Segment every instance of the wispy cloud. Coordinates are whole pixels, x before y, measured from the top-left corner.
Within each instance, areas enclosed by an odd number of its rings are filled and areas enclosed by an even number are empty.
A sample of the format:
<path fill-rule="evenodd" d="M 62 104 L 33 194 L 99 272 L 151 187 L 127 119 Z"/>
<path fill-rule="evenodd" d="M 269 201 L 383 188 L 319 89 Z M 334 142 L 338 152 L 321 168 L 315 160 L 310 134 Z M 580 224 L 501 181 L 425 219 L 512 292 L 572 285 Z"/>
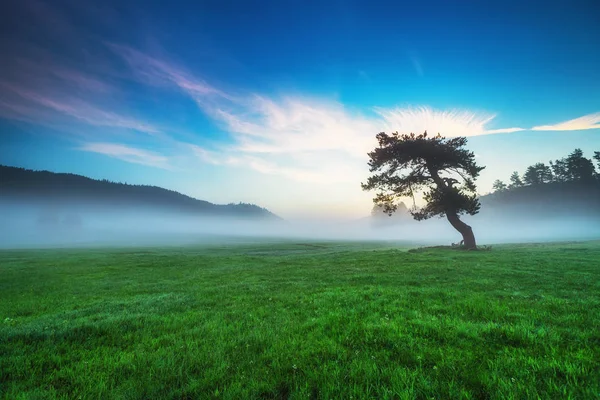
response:
<path fill-rule="evenodd" d="M 71 13 L 72 9 L 62 4 L 45 0 L 24 0 L 11 6 L 11 11 L 33 23 L 18 25 L 12 34 L 0 41 L 0 51 L 4 56 L 0 68 L 0 115 L 4 118 L 16 120 L 51 128 L 56 132 L 83 135 L 100 127 L 106 134 L 121 133 L 125 130 L 139 132 L 156 136 L 161 135 L 161 128 L 128 111 L 125 101 L 126 96 L 116 87 L 113 71 L 106 72 L 102 60 L 107 58 L 100 51 L 89 51 L 98 47 L 98 38 L 89 32 L 84 22 L 73 24 L 76 19 Z M 136 95 L 128 94 L 127 102 Z"/>
<path fill-rule="evenodd" d="M 250 93 L 245 95 L 225 92 L 167 60 L 156 58 L 127 47 L 110 44 L 109 47 L 124 59 L 138 79 L 155 86 L 170 86 L 180 90 L 194 100 L 205 114 L 220 124 L 230 137 L 229 144 L 211 149 L 191 145 L 190 150 L 201 161 L 212 164 L 250 168 L 261 173 L 278 175 L 297 180 L 323 183 L 340 182 L 351 176 L 353 180 L 363 174 L 368 151 L 375 145 L 375 134 L 382 131 L 398 131 L 404 133 L 427 131 L 432 134 L 440 133 L 446 136 L 473 136 L 486 134 L 516 132 L 522 128 L 511 128 L 488 130 L 487 126 L 496 115 L 466 110 L 438 110 L 428 107 L 412 107 L 378 108 L 367 110 L 368 114 L 346 107 L 341 103 L 311 98 L 291 97 L 274 97 Z"/>
<path fill-rule="evenodd" d="M 213 116 L 225 124 L 225 128 L 238 139 L 236 148 L 241 151 L 257 153 L 292 153 L 323 150 L 340 150 L 352 154 L 361 153 L 366 140 L 373 139 L 372 132 L 378 129 L 378 123 L 355 112 L 349 111 L 341 103 L 307 99 L 291 98 L 273 99 L 261 96 L 254 96 L 241 107 L 229 110 L 217 109 Z"/>
<path fill-rule="evenodd" d="M 204 102 L 208 96 L 216 96 L 225 99 L 231 99 L 227 93 L 217 89 L 201 79 L 196 78 L 182 67 L 176 65 L 151 56 L 129 47 L 112 43 L 106 43 L 107 46 L 123 58 L 141 80 L 149 84 L 157 86 L 165 86 L 174 85 L 189 95 L 195 100 L 199 102 Z"/>
<path fill-rule="evenodd" d="M 99 80 L 77 71 L 73 70 L 73 69 L 57 67 L 57 68 L 47 70 L 51 73 L 60 78 L 65 82 L 72 84 L 85 91 L 92 92 L 108 93 L 115 91 L 115 88 L 107 83 Z"/>
<path fill-rule="evenodd" d="M 284 162 L 275 162 L 267 160 L 272 157 L 258 156 L 242 152 L 237 152 L 235 156 L 228 155 L 229 151 L 214 151 L 206 149 L 196 145 L 188 145 L 194 154 L 203 162 L 215 165 L 225 166 L 248 167 L 258 172 L 265 174 L 283 176 L 298 181 L 318 183 L 329 183 L 331 177 L 319 170 L 311 170 L 289 166 Z"/>
<path fill-rule="evenodd" d="M 506 133 L 510 133 L 522 131 L 526 130 L 527 129 L 516 127 L 512 127 L 514 128 L 505 128 L 489 130 L 484 131 L 483 134 L 493 134 Z"/>
<path fill-rule="evenodd" d="M 518 132 L 526 130 L 520 127 L 493 129 L 486 128 L 494 119 L 495 115 L 467 110 L 438 110 L 428 107 L 374 108 L 376 117 L 368 117 L 355 110 L 350 110 L 339 103 L 295 98 L 274 99 L 256 95 L 251 101 L 246 102 L 243 108 L 231 110 L 220 109 L 212 113 L 213 117 L 225 124 L 223 128 L 233 136 L 233 144 L 210 154 L 210 162 L 225 157 L 235 157 L 235 165 L 243 165 L 264 173 L 278 174 L 299 180 L 326 183 L 346 181 L 346 177 L 359 177 L 363 175 L 367 152 L 375 145 L 374 135 L 381 131 L 398 131 L 402 133 L 420 133 L 426 130 L 432 134 L 440 133 L 446 137 L 465 136 L 470 137 L 482 135 Z M 583 119 L 588 123 L 593 119 L 588 117 Z"/>
<path fill-rule="evenodd" d="M 99 93 L 108 93 L 118 91 L 114 86 L 90 74 L 62 64 L 58 60 L 57 56 L 52 56 L 43 51 L 28 48 L 28 52 L 34 52 L 29 57 L 19 56 L 16 57 L 7 65 L 8 73 L 13 76 L 15 83 L 22 85 L 33 82 L 47 86 L 52 83 L 73 89 L 79 89 L 81 92 L 94 94 Z M 42 58 L 42 62 L 36 58 Z"/>
<path fill-rule="evenodd" d="M 420 61 L 419 60 L 416 56 L 410 56 L 410 60 L 418 76 L 423 77 L 424 75 L 424 71 Z"/>
<path fill-rule="evenodd" d="M 440 133 L 445 136 L 473 136 L 485 133 L 485 125 L 494 119 L 495 115 L 491 114 L 479 113 L 467 110 L 447 110 L 449 111 L 436 110 L 429 107 L 401 107 L 389 109 L 377 108 L 375 110 L 383 119 L 385 126 L 388 130 L 404 133 L 413 132 L 420 133 L 426 130 L 430 133 L 435 134 Z"/>
<path fill-rule="evenodd" d="M 341 103 L 296 98 L 274 99 L 256 96 L 241 109 L 228 110 L 220 109 L 212 111 L 213 117 L 224 124 L 224 129 L 233 136 L 233 145 L 209 153 L 204 150 L 198 154 L 204 161 L 218 163 L 223 159 L 236 160 L 225 162 L 231 165 L 243 165 L 263 173 L 277 174 L 303 181 L 326 183 L 346 181 L 348 177 L 363 176 L 368 151 L 375 145 L 374 135 L 381 131 L 422 132 L 427 129 L 432 133 L 440 132 L 447 136 L 471 136 L 485 133 L 485 125 L 493 116 L 458 110 L 444 112 L 425 107 L 411 108 L 375 109 L 377 117 L 368 117 L 357 111 L 347 109 Z"/>
<path fill-rule="evenodd" d="M 426 130 L 431 134 L 440 133 L 445 136 L 472 136 L 516 132 L 527 130 L 519 127 L 487 129 L 496 115 L 464 109 L 440 110 L 425 106 L 419 107 L 408 106 L 387 108 L 379 107 L 362 110 L 349 108 L 338 102 L 301 96 L 271 96 L 255 93 L 236 93 L 222 89 L 177 63 L 120 44 L 103 43 L 123 60 L 129 71 L 128 75 L 141 84 L 178 91 L 193 100 L 208 117 L 221 126 L 227 137 L 220 146 L 201 146 L 179 142 L 172 136 L 170 145 L 180 144 L 198 160 L 209 164 L 248 168 L 264 174 L 277 175 L 300 181 L 322 183 L 353 181 L 364 174 L 367 154 L 375 144 L 375 134 L 382 131 L 398 131 L 402 133 L 420 133 Z M 41 121 L 51 113 L 64 116 L 92 126 L 132 130 L 160 137 L 166 129 L 127 114 L 96 100 L 114 90 L 108 83 L 94 76 L 57 64 L 45 72 L 61 82 L 95 94 L 92 101 L 78 92 L 55 90 L 49 91 L 17 81 L 0 82 L 0 87 L 13 95 L 13 99 L 0 96 L 0 112 L 24 119 Z M 80 150 L 91 151 L 135 163 L 162 168 L 169 168 L 169 158 L 141 148 L 112 143 L 104 137 L 106 141 L 87 143 Z M 600 128 L 600 112 L 555 125 L 535 126 L 532 130 L 569 130 Z M 416 55 L 408 55 L 418 75 L 423 76 L 422 66 Z M 364 72 L 360 72 L 361 77 L 369 78 Z M 10 101 L 18 96 L 19 102 Z"/>
<path fill-rule="evenodd" d="M 45 121 L 50 122 L 52 119 L 52 115 L 39 109 L 26 106 L 15 101 L 7 101 L 0 99 L 0 117 L 6 119 L 22 121 L 34 124 L 39 123 L 39 121 Z"/>
<path fill-rule="evenodd" d="M 574 131 L 578 130 L 599 129 L 600 127 L 600 112 L 598 112 L 556 124 L 552 125 L 547 125 L 535 126 L 530 130 L 539 131 Z"/>
<path fill-rule="evenodd" d="M 27 106 L 15 107 L 11 107 L 10 111 L 24 118 L 41 123 L 46 122 L 41 117 L 43 113 L 36 110 L 41 107 L 46 110 L 50 110 L 75 119 L 90 125 L 116 128 L 129 129 L 150 134 L 157 134 L 160 132 L 158 128 L 142 121 L 105 110 L 80 99 L 66 95 L 60 96 L 56 94 L 52 95 L 26 88 L 7 82 L 0 81 L 0 86 L 5 92 L 10 92 L 15 95 L 26 101 Z M 0 108 L 4 104 L 9 104 L 12 102 L 6 101 L 0 102 Z"/>
<path fill-rule="evenodd" d="M 363 70 L 359 70 L 358 72 L 358 76 L 363 80 L 367 82 L 371 82 L 372 80 L 370 76 L 367 72 Z"/>
<path fill-rule="evenodd" d="M 164 169 L 173 169 L 169 162 L 168 157 L 154 152 L 122 144 L 114 143 L 90 142 L 82 145 L 79 150 L 101 154 L 128 162 L 138 164 Z"/>

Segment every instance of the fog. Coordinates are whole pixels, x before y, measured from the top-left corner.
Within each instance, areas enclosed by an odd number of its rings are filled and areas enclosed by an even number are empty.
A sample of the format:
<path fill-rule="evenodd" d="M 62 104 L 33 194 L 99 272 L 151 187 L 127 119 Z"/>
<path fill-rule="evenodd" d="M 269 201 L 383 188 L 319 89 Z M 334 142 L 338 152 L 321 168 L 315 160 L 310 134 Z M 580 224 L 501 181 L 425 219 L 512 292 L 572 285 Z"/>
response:
<path fill-rule="evenodd" d="M 435 219 L 419 222 L 406 218 L 399 220 L 380 218 L 376 220 L 370 217 L 354 220 L 305 219 L 301 220 L 264 220 L 201 216 L 162 212 L 148 209 L 130 209 L 118 211 L 80 206 L 56 207 L 50 212 L 39 206 L 17 202 L 3 202 L 0 206 L 0 248 L 40 248 L 57 247 L 189 245 L 207 243 L 226 243 L 287 240 L 391 241 L 415 245 L 448 245 L 461 239 L 460 235 L 443 219 Z M 600 239 L 600 217 L 582 213 L 549 217 L 532 216 L 526 213 L 505 215 L 482 210 L 479 215 L 462 217 L 464 221 L 472 226 L 479 244 L 555 241 Z"/>

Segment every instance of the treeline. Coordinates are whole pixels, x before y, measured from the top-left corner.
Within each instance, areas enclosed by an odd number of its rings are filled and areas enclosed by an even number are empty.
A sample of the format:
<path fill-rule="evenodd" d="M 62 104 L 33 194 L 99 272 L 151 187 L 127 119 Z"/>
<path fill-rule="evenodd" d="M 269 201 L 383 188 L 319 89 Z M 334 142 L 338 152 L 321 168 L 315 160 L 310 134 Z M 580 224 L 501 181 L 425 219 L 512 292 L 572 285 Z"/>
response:
<path fill-rule="evenodd" d="M 193 198 L 174 191 L 154 186 L 140 185 L 109 181 L 105 179 L 97 180 L 83 176 L 69 173 L 55 173 L 48 171 L 38 171 L 21 168 L 0 165 L 0 200 L 26 201 L 49 205 L 82 204 L 117 209 L 124 207 L 132 208 L 141 207 L 155 208 L 167 211 L 241 217 L 277 217 L 266 209 L 253 204 L 243 203 L 220 205 Z"/>
<path fill-rule="evenodd" d="M 600 182 L 600 151 L 594 151 L 593 160 L 585 157 L 581 149 L 576 149 L 566 157 L 547 163 L 539 162 L 532 165 L 527 168 L 521 176 L 516 170 L 511 174 L 508 184 L 500 180 L 496 180 L 493 184 L 493 192 L 500 192 L 525 186 L 533 186 L 551 183 L 559 183 L 574 182 L 584 184 L 595 185 Z M 597 172 L 594 165 L 594 160 L 599 168 Z"/>

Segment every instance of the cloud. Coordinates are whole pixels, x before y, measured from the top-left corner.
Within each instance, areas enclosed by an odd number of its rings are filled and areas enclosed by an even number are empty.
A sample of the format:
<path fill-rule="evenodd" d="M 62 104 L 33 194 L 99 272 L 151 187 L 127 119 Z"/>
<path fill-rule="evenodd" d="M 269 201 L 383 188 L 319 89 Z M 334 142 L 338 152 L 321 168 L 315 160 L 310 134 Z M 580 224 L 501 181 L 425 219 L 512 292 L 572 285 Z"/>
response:
<path fill-rule="evenodd" d="M 53 117 L 49 114 L 35 108 L 29 107 L 14 101 L 5 101 L 0 98 L 0 118 L 22 121 L 35 124 L 42 120 L 50 121 Z"/>
<path fill-rule="evenodd" d="M 55 84 L 66 87 L 79 89 L 84 92 L 93 93 L 106 93 L 115 92 L 116 88 L 108 83 L 103 81 L 88 73 L 63 65 L 58 61 L 56 56 L 50 55 L 38 49 L 29 48 L 31 46 L 24 45 L 30 53 L 29 57 L 17 56 L 12 61 L 8 63 L 7 72 L 12 75 L 14 80 L 23 86 L 30 82 L 35 81 L 37 85 L 44 84 L 48 86 L 50 81 L 55 80 Z M 41 63 L 39 59 L 43 60 Z"/>
<path fill-rule="evenodd" d="M 215 165 L 223 166 L 248 167 L 263 174 L 282 176 L 294 180 L 303 182 L 324 183 L 330 182 L 329 177 L 321 171 L 310 171 L 303 169 L 285 166 L 286 162 L 276 163 L 268 160 L 263 157 L 237 152 L 235 157 L 227 154 L 231 151 L 212 151 L 189 143 L 188 148 L 203 162 Z"/>
<path fill-rule="evenodd" d="M 123 128 L 156 136 L 161 135 L 161 129 L 149 122 L 128 114 L 123 106 L 115 101 L 123 94 L 106 78 L 113 72 L 106 72 L 99 61 L 102 57 L 86 51 L 79 57 L 68 57 L 63 45 L 75 44 L 79 53 L 81 48 L 94 46 L 94 41 L 85 39 L 85 30 L 81 31 L 81 35 L 75 35 L 67 21 L 69 20 L 59 7 L 44 1 L 34 0 L 25 0 L 17 6 L 25 15 L 43 19 L 39 27 L 44 34 L 45 46 L 28 40 L 26 34 L 31 26 L 19 27 L 24 31 L 0 42 L 0 49 L 5 56 L 0 66 L 0 114 L 3 118 L 22 121 L 51 128 L 61 133 L 78 134 L 84 135 L 96 128 L 102 128 L 105 133 L 122 133 Z M 84 40 L 87 45 L 76 46 L 80 40 Z M 51 43 L 57 44 L 59 47 L 47 47 Z"/>
<path fill-rule="evenodd" d="M 435 134 L 439 133 L 446 137 L 459 136 L 475 136 L 485 133 L 485 125 L 496 117 L 492 114 L 479 113 L 467 110 L 447 110 L 449 111 L 436 110 L 429 107 L 399 107 L 390 109 L 376 108 L 375 110 L 383 119 L 386 128 L 391 131 L 398 131 L 401 133 L 421 133 L 426 130 L 431 134 Z"/>
<path fill-rule="evenodd" d="M 188 150 L 191 150 L 194 156 L 204 162 L 215 165 L 239 165 L 242 163 L 242 159 L 238 157 L 228 156 L 222 152 L 209 150 L 197 145 L 191 144 L 185 144 Z"/>
<path fill-rule="evenodd" d="M 526 130 L 527 129 L 516 127 L 512 127 L 514 128 L 504 128 L 491 130 L 487 130 L 482 133 L 485 134 L 493 134 L 506 133 L 510 133 L 522 131 Z"/>
<path fill-rule="evenodd" d="M 85 91 L 105 93 L 113 92 L 115 88 L 105 82 L 96 79 L 74 70 L 66 68 L 57 67 L 48 71 L 66 82 L 72 84 Z"/>
<path fill-rule="evenodd" d="M 440 132 L 446 136 L 472 136 L 484 133 L 486 124 L 493 119 L 493 115 L 481 114 L 464 110 L 440 111 L 425 107 L 414 107 L 386 109 L 380 108 L 375 109 L 376 116 L 368 117 L 355 110 L 351 110 L 336 102 L 329 102 L 311 99 L 291 98 L 274 99 L 261 96 L 255 96 L 240 108 L 208 110 L 211 116 L 223 124 L 223 128 L 232 135 L 233 142 L 230 146 L 208 153 L 204 150 L 198 153 L 199 157 L 211 163 L 220 163 L 221 157 L 233 157 L 236 161 L 226 163 L 230 165 L 244 165 L 262 173 L 277 174 L 298 180 L 318 183 L 347 182 L 350 176 L 354 180 L 364 174 L 367 154 L 376 144 L 375 135 L 380 131 L 422 132 L 427 129 L 432 133 Z"/>
<path fill-rule="evenodd" d="M 212 164 L 249 168 L 264 174 L 280 175 L 294 180 L 326 183 L 354 181 L 365 173 L 367 154 L 376 144 L 375 136 L 378 132 L 385 131 L 441 133 L 445 136 L 472 136 L 490 133 L 485 126 L 494 119 L 494 115 L 466 110 L 438 110 L 426 107 L 373 108 L 368 114 L 346 107 L 341 103 L 319 99 L 287 96 L 275 97 L 254 93 L 242 94 L 225 92 L 169 61 L 150 56 L 132 48 L 113 44 L 107 44 L 113 51 L 124 59 L 136 78 L 151 85 L 171 87 L 180 90 L 196 102 L 202 111 L 221 126 L 229 136 L 229 143 L 213 149 L 191 145 L 190 150 L 201 161 Z"/>
<path fill-rule="evenodd" d="M 91 142 L 82 145 L 79 150 L 101 154 L 128 162 L 138 164 L 164 169 L 172 169 L 168 157 L 157 153 L 121 144 L 113 143 Z"/>
<path fill-rule="evenodd" d="M 431 134 L 439 133 L 448 137 L 506 133 L 526 130 L 519 127 L 486 129 L 495 118 L 494 114 L 462 109 L 440 110 L 425 106 L 383 107 L 361 110 L 350 108 L 338 102 L 308 97 L 292 96 L 272 96 L 256 93 L 234 93 L 223 90 L 172 61 L 150 55 L 130 47 L 112 43 L 104 44 L 124 61 L 134 79 L 147 85 L 179 91 L 193 100 L 206 115 L 220 126 L 227 137 L 226 144 L 204 147 L 180 142 L 196 159 L 209 164 L 251 169 L 263 174 L 276 175 L 295 180 L 326 184 L 330 183 L 353 182 L 364 175 L 368 152 L 376 145 L 375 135 L 379 132 L 421 133 L 426 130 Z M 38 114 L 30 114 L 31 107 L 46 112 L 50 111 L 73 118 L 90 125 L 134 130 L 160 137 L 162 129 L 144 121 L 114 112 L 74 96 L 29 89 L 25 85 L 2 84 L 26 102 L 19 106 L 3 107 L 11 102 L 0 102 L 0 110 L 5 107 L 13 115 L 30 113 L 29 118 L 39 118 Z M 138 148 L 101 142 L 88 144 L 82 150 L 93 151 L 140 164 L 164 167 L 169 164 L 164 156 Z M 92 76 L 58 66 L 50 71 L 54 77 L 88 91 L 105 93 L 111 90 L 110 86 Z M 556 130 L 593 129 L 600 121 L 600 112 L 553 126 L 537 126 L 533 130 Z M 424 73 L 416 56 L 409 56 L 418 74 Z M 166 137 L 173 142 L 177 140 Z"/>
<path fill-rule="evenodd" d="M 75 119 L 90 125 L 115 128 L 130 129 L 149 134 L 159 134 L 160 130 L 156 127 L 152 125 L 136 119 L 128 117 L 100 108 L 85 101 L 71 96 L 48 95 L 38 91 L 32 90 L 10 83 L 0 81 L 0 87 L 5 88 L 4 96 L 8 91 L 19 97 L 22 102 L 24 99 L 28 106 L 14 107 L 8 107 L 5 105 L 14 101 L 6 101 L 0 102 L 0 108 L 9 108 L 12 113 L 23 118 L 42 123 L 47 122 L 43 119 L 44 111 L 50 110 Z"/>
<path fill-rule="evenodd" d="M 535 126 L 530 130 L 539 131 L 572 131 L 581 130 L 596 129 L 600 128 L 600 112 L 598 112 L 556 124 L 552 125 L 547 125 Z"/>
<path fill-rule="evenodd" d="M 419 60 L 416 56 L 409 56 L 410 60 L 418 76 L 423 77 L 424 75 L 424 71 L 421 64 Z"/>
<path fill-rule="evenodd" d="M 192 97 L 194 100 L 202 102 L 209 96 L 216 96 L 225 99 L 230 99 L 229 95 L 222 91 L 217 89 L 206 82 L 193 76 L 183 68 L 148 55 L 129 47 L 112 43 L 106 43 L 107 46 L 117 54 L 122 57 L 140 80 L 149 84 L 156 86 L 165 86 L 174 85 Z"/>
<path fill-rule="evenodd" d="M 326 150 L 340 150 L 352 154 L 362 153 L 364 145 L 373 138 L 378 128 L 378 122 L 346 109 L 341 103 L 308 99 L 292 98 L 282 98 L 277 100 L 261 96 L 254 96 L 251 100 L 247 101 L 241 109 L 224 110 L 219 108 L 212 116 L 225 124 L 225 128 L 238 139 L 236 148 L 241 151 L 257 153 L 297 153 Z"/>
<path fill-rule="evenodd" d="M 371 82 L 372 80 L 370 76 L 367 72 L 363 70 L 359 70 L 358 72 L 358 76 L 363 80 L 367 82 Z"/>

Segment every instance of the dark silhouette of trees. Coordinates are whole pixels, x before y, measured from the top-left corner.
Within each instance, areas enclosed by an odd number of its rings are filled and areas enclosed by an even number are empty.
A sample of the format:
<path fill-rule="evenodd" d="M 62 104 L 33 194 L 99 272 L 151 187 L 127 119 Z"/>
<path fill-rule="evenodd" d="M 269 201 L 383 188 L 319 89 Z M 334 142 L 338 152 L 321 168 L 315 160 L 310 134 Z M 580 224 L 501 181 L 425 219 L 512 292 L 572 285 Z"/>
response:
<path fill-rule="evenodd" d="M 494 181 L 493 186 L 493 190 L 496 191 L 502 191 L 507 190 L 508 186 L 503 182 L 502 181 L 497 179 L 497 180 Z"/>
<path fill-rule="evenodd" d="M 600 171 L 596 172 L 593 161 L 585 157 L 581 149 L 576 149 L 566 157 L 554 161 L 550 161 L 548 165 L 540 162 L 528 167 L 523 176 L 522 182 L 517 171 L 513 172 L 510 177 L 510 182 L 508 189 L 514 189 L 525 185 L 534 186 L 542 184 L 555 183 L 579 182 L 583 184 L 590 184 L 592 185 L 600 179 Z M 496 184 L 499 180 L 493 183 L 493 190 L 496 192 L 505 190 L 505 188 Z M 600 170 L 600 152 L 594 152 L 593 159 L 597 162 Z"/>
<path fill-rule="evenodd" d="M 566 167 L 568 175 L 570 179 L 568 180 L 577 181 L 589 182 L 594 179 L 595 171 L 593 163 L 590 159 L 584 157 L 581 149 L 575 149 L 565 160 Z"/>
<path fill-rule="evenodd" d="M 522 182 L 517 171 L 513 172 L 510 178 L 510 183 L 507 189 L 514 189 L 526 185 L 538 185 L 553 182 L 558 183 L 573 182 L 592 183 L 597 180 L 600 172 L 596 172 L 592 159 L 584 157 L 582 149 L 575 149 L 566 157 L 554 161 L 550 161 L 548 165 L 541 163 L 537 163 L 528 167 L 523 176 Z M 600 152 L 595 151 L 593 158 L 598 164 L 600 170 Z M 497 188 L 494 181 L 493 191 L 505 190 L 501 187 Z"/>
<path fill-rule="evenodd" d="M 568 169 L 566 160 L 564 158 L 554 161 L 556 162 L 550 161 L 549 163 L 552 170 L 553 176 L 553 182 L 566 182 L 570 181 L 570 177 Z"/>
<path fill-rule="evenodd" d="M 524 175 L 525 185 L 520 181 L 518 172 L 513 172 L 510 178 L 511 183 L 506 190 L 494 182 L 493 193 L 481 197 L 480 201 L 485 209 L 497 214 L 506 216 L 515 215 L 531 217 L 558 218 L 558 216 L 569 217 L 573 216 L 580 217 L 584 216 L 592 221 L 600 217 L 600 171 L 595 171 L 592 159 L 585 158 L 581 149 L 576 149 L 566 157 L 549 162 L 549 166 L 542 163 L 537 163 L 529 167 Z M 600 152 L 594 152 L 593 159 L 600 165 Z"/>
<path fill-rule="evenodd" d="M 521 187 L 524 185 L 523 182 L 520 177 L 518 172 L 516 171 L 515 171 L 511 174 L 510 179 L 510 181 L 509 188 L 513 189 L 511 188 Z"/>
<path fill-rule="evenodd" d="M 523 176 L 523 179 L 526 184 L 532 185 L 539 184 L 548 183 L 552 181 L 552 173 L 551 168 L 543 163 L 537 163 L 532 166 L 529 166 Z"/>
<path fill-rule="evenodd" d="M 393 133 L 389 135 L 381 131 L 376 137 L 380 146 L 368 153 L 370 172 L 374 174 L 369 177 L 366 183 L 362 183 L 363 190 L 379 190 L 373 200 L 376 205 L 382 205 L 385 212 L 392 213 L 397 209 L 396 199 L 407 196 L 414 197 L 415 192 L 424 191 L 425 206 L 421 208 L 413 208 L 410 212 L 415 220 L 423 220 L 435 216 L 446 217 L 450 224 L 462 235 L 465 248 L 476 249 L 476 241 L 471 227 L 459 219 L 462 214 L 476 215 L 479 211 L 480 205 L 476 192 L 475 180 L 484 168 L 476 165 L 474 153 L 464 148 L 467 142 L 465 136 L 448 139 L 440 135 L 428 137 L 427 132 L 419 135 Z"/>
<path fill-rule="evenodd" d="M 106 180 L 95 180 L 80 175 L 28 170 L 23 168 L 0 166 L 0 200 L 4 199 L 21 201 L 25 200 L 36 203 L 40 203 L 43 207 L 47 205 L 59 205 L 82 204 L 114 210 L 147 208 L 171 212 L 211 216 L 221 216 L 247 218 L 279 218 L 267 210 L 255 205 L 246 203 L 219 205 L 190 197 L 174 191 L 152 186 L 117 183 Z M 40 217 L 39 225 L 52 225 L 56 222 L 49 212 L 44 211 Z"/>

